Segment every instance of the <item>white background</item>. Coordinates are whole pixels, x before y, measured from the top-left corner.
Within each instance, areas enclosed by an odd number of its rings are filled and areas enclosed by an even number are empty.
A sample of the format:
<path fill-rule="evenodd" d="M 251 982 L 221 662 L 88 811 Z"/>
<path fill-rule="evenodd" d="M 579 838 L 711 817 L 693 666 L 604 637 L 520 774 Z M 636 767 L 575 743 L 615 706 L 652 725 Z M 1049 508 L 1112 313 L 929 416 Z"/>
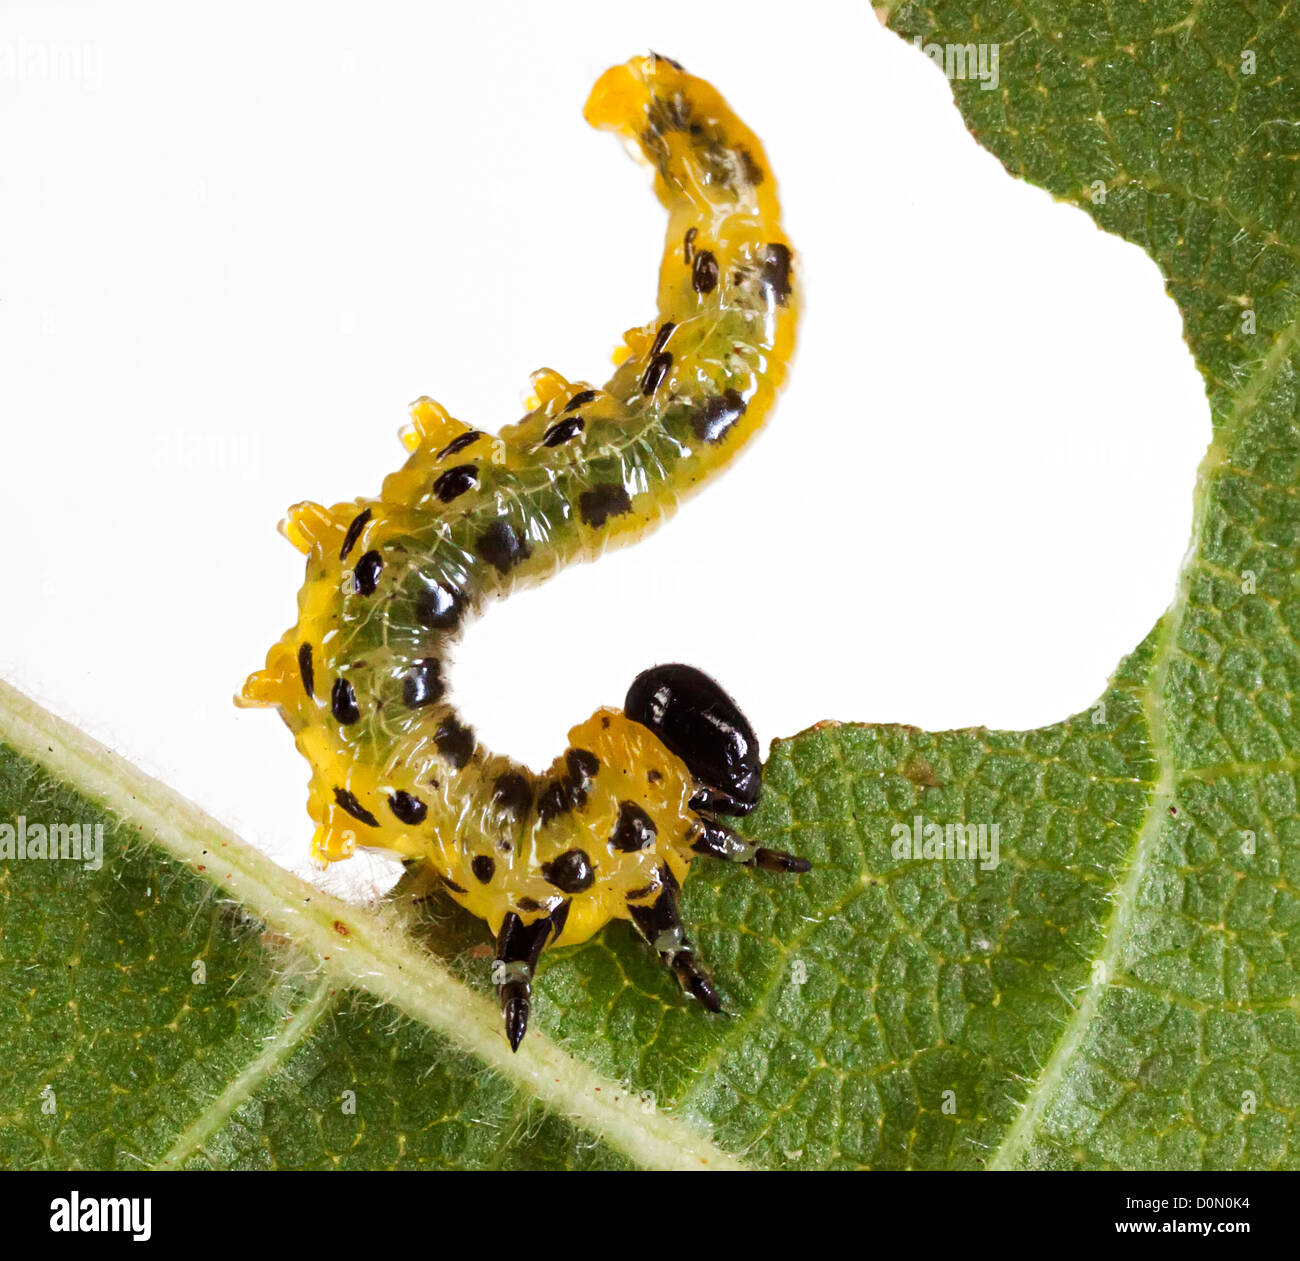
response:
<path fill-rule="evenodd" d="M 370 495 L 403 455 L 395 437 L 410 399 L 427 392 L 464 420 L 492 430 L 517 418 L 532 368 L 602 381 L 621 330 L 651 318 L 664 220 L 644 172 L 580 118 L 588 88 L 606 66 L 653 47 L 713 80 L 768 146 L 800 261 L 807 306 L 791 383 L 753 449 L 653 538 L 493 608 L 462 647 L 454 679 L 465 713 L 488 742 L 542 767 L 562 748 L 566 731 L 655 661 L 683 659 L 716 674 L 748 710 L 765 742 L 826 718 L 1029 728 L 1085 708 L 1167 605 L 1188 539 L 1194 470 L 1209 436 L 1208 406 L 1156 268 L 1137 248 L 1100 233 L 1083 213 L 1013 179 L 966 134 L 941 72 L 876 22 L 867 4 L 572 3 L 7 6 L 0 13 L 0 402 L 5 565 L 0 673 L 302 871 L 306 862 L 305 767 L 273 711 L 236 711 L 230 698 L 293 617 L 303 561 L 273 530 L 289 503 Z"/>

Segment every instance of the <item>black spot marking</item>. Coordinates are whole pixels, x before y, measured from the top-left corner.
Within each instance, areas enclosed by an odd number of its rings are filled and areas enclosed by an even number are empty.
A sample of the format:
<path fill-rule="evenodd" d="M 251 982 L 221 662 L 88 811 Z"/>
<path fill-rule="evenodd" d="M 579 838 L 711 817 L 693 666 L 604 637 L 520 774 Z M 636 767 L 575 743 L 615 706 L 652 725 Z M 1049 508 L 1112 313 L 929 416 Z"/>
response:
<path fill-rule="evenodd" d="M 348 725 L 359 720 L 360 714 L 353 685 L 342 676 L 334 681 L 331 694 L 331 709 L 334 717 L 342 725 Z"/>
<path fill-rule="evenodd" d="M 464 613 L 465 607 L 463 594 L 449 586 L 433 581 L 416 599 L 415 613 L 418 621 L 428 629 L 449 630 L 456 628 Z"/>
<path fill-rule="evenodd" d="M 538 822 L 543 825 L 570 809 L 570 798 L 568 788 L 563 781 L 549 780 L 542 787 L 537 800 Z"/>
<path fill-rule="evenodd" d="M 610 846 L 617 851 L 630 853 L 639 852 L 653 845 L 657 834 L 656 826 L 644 809 L 632 802 L 626 801 L 620 803 L 618 822 L 609 839 Z"/>
<path fill-rule="evenodd" d="M 488 884 L 492 879 L 495 872 L 495 862 L 492 857 L 485 855 L 478 855 L 471 861 L 471 869 L 476 879 L 483 884 Z"/>
<path fill-rule="evenodd" d="M 672 355 L 668 352 L 661 351 L 652 358 L 646 368 L 641 379 L 640 386 L 642 394 L 652 394 L 667 374 L 672 364 Z"/>
<path fill-rule="evenodd" d="M 363 596 L 369 596 L 374 592 L 383 569 L 383 561 L 379 551 L 371 550 L 363 555 L 358 561 L 354 570 L 354 583 L 356 591 Z"/>
<path fill-rule="evenodd" d="M 300 646 L 298 653 L 298 664 L 304 689 L 308 698 L 314 698 L 314 670 L 312 654 L 312 647 L 310 643 L 305 643 Z"/>
<path fill-rule="evenodd" d="M 567 419 L 559 421 L 548 429 L 543 438 L 543 446 L 552 447 L 560 445 L 572 439 L 585 429 L 585 421 L 580 417 L 572 417 Z"/>
<path fill-rule="evenodd" d="M 563 778 L 551 780 L 544 784 L 539 794 L 537 805 L 539 822 L 545 824 L 555 817 L 572 809 L 580 809 L 586 804 L 589 786 L 600 768 L 599 760 L 589 750 L 571 749 L 565 755 L 566 773 Z"/>
<path fill-rule="evenodd" d="M 356 797 L 348 790 L 335 787 L 334 796 L 337 804 L 347 813 L 360 822 L 372 827 L 379 827 L 377 819 L 357 801 Z"/>
<path fill-rule="evenodd" d="M 595 872 L 587 853 L 580 849 L 571 849 L 559 855 L 554 861 L 543 864 L 541 870 L 543 878 L 563 892 L 570 894 L 580 893 L 590 888 L 595 881 Z"/>
<path fill-rule="evenodd" d="M 522 819 L 532 804 L 533 798 L 532 786 L 524 775 L 516 772 L 508 772 L 501 775 L 495 782 L 492 801 L 494 805 L 510 815 L 516 820 Z"/>
<path fill-rule="evenodd" d="M 598 391 L 594 389 L 586 389 L 572 396 L 565 405 L 563 411 L 567 413 L 594 401 L 598 396 Z"/>
<path fill-rule="evenodd" d="M 463 768 L 470 759 L 475 743 L 474 732 L 453 717 L 447 717 L 437 728 L 434 738 L 435 744 L 442 756 L 458 770 Z"/>
<path fill-rule="evenodd" d="M 729 389 L 721 395 L 709 398 L 697 409 L 692 417 L 692 428 L 697 437 L 708 443 L 713 444 L 720 442 L 745 412 L 747 403 L 736 389 Z"/>
<path fill-rule="evenodd" d="M 762 284 L 775 298 L 779 305 L 786 305 L 791 292 L 791 252 L 785 244 L 773 243 L 765 246 L 762 254 L 760 276 Z"/>
<path fill-rule="evenodd" d="M 745 178 L 751 187 L 756 187 L 762 184 L 766 174 L 763 169 L 754 158 L 750 150 L 744 146 L 740 146 L 737 151 Z"/>
<path fill-rule="evenodd" d="M 698 234 L 698 227 L 692 226 L 686 232 L 683 239 L 683 255 L 684 261 L 687 266 L 692 266 L 694 255 L 694 244 Z"/>
<path fill-rule="evenodd" d="M 627 513 L 631 510 L 631 500 L 624 486 L 610 483 L 598 485 L 580 495 L 579 500 L 579 510 L 583 522 L 594 529 L 604 525 L 609 518 Z"/>
<path fill-rule="evenodd" d="M 454 439 L 436 454 L 435 458 L 440 461 L 450 455 L 458 453 L 466 448 L 483 436 L 481 432 L 471 429 Z"/>
<path fill-rule="evenodd" d="M 566 754 L 566 763 L 571 781 L 576 785 L 585 788 L 595 777 L 599 771 L 600 765 L 599 759 L 592 753 L 584 749 L 572 748 Z"/>
<path fill-rule="evenodd" d="M 496 521 L 478 539 L 477 548 L 481 557 L 504 575 L 532 553 L 508 521 Z"/>
<path fill-rule="evenodd" d="M 630 891 L 626 895 L 626 900 L 630 902 L 642 899 L 650 896 L 658 891 L 658 885 L 652 884 Z"/>
<path fill-rule="evenodd" d="M 340 553 L 340 561 L 345 560 L 360 536 L 364 528 L 371 518 L 371 509 L 367 508 L 354 518 L 349 526 L 344 538 Z"/>
<path fill-rule="evenodd" d="M 652 358 L 657 356 L 664 348 L 676 325 L 670 320 L 661 325 L 657 332 L 655 340 L 649 352 Z"/>
<path fill-rule="evenodd" d="M 428 705 L 440 699 L 445 690 L 441 677 L 440 661 L 433 658 L 425 658 L 415 662 L 402 680 L 402 700 L 407 707 L 413 709 Z"/>
<path fill-rule="evenodd" d="M 566 765 L 568 769 L 568 796 L 572 808 L 580 809 L 586 804 L 589 786 L 597 773 L 600 765 L 599 760 L 589 751 L 578 749 L 570 749 L 566 755 Z"/>
<path fill-rule="evenodd" d="M 420 824 L 427 817 L 427 805 L 417 797 L 400 789 L 389 798 L 389 806 L 394 816 L 404 823 L 413 826 Z"/>
<path fill-rule="evenodd" d="M 448 877 L 442 876 L 441 878 L 446 887 L 455 892 L 462 894 L 466 893 L 466 888 Z"/>
<path fill-rule="evenodd" d="M 524 897 L 517 900 L 516 905 L 520 911 L 529 912 L 534 912 L 542 909 L 541 904 L 534 899 L 529 897 Z"/>
<path fill-rule="evenodd" d="M 707 294 L 713 291 L 719 280 L 719 268 L 715 257 L 711 251 L 702 251 L 695 255 L 692 271 L 692 285 L 696 292 L 702 294 Z"/>
<path fill-rule="evenodd" d="M 651 784 L 657 784 L 662 781 L 662 775 L 660 771 L 656 769 L 651 769 L 647 775 L 647 781 Z"/>
<path fill-rule="evenodd" d="M 433 492 L 442 503 L 449 503 L 470 489 L 476 482 L 478 478 L 477 466 L 473 464 L 463 464 L 451 468 L 440 474 L 433 484 Z"/>

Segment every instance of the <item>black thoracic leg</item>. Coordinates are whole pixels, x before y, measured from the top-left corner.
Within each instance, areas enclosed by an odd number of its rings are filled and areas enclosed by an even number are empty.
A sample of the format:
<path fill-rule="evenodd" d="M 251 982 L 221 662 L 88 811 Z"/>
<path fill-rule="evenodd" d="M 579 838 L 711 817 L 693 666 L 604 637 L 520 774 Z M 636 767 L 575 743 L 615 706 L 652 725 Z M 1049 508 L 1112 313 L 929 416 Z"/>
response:
<path fill-rule="evenodd" d="M 530 1010 L 532 979 L 541 953 L 548 940 L 561 934 L 569 907 L 566 901 L 550 916 L 525 924 L 515 912 L 506 913 L 498 938 L 493 974 L 504 1016 L 507 1036 L 513 1052 L 517 1050 L 526 1032 Z"/>
<path fill-rule="evenodd" d="M 710 978 L 696 957 L 693 946 L 685 935 L 678 902 L 679 885 L 666 865 L 659 870 L 662 883 L 660 895 L 652 905 L 642 907 L 634 906 L 629 908 L 635 924 L 646 939 L 659 954 L 662 961 L 674 971 L 684 991 L 696 997 L 706 1009 L 715 1013 L 721 1011 L 721 1002 Z"/>
<path fill-rule="evenodd" d="M 811 870 L 811 863 L 807 860 L 788 853 L 759 846 L 739 836 L 729 828 L 713 820 L 701 816 L 700 831 L 692 846 L 693 852 L 714 858 L 782 873 L 803 873 Z"/>

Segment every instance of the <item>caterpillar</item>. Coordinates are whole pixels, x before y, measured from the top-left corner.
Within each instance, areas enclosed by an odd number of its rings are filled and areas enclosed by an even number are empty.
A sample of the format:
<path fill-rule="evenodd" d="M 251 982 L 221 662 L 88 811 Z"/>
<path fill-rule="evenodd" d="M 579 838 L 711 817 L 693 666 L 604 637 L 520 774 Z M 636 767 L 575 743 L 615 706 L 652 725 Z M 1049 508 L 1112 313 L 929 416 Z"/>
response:
<path fill-rule="evenodd" d="M 684 664 L 659 665 L 636 676 L 621 711 L 605 707 L 571 730 L 568 747 L 543 776 L 483 747 L 448 697 L 448 650 L 484 603 L 643 535 L 674 511 L 678 501 L 727 464 L 757 431 L 781 386 L 793 348 L 797 308 L 793 252 L 781 228 L 778 200 L 763 148 L 711 85 L 670 59 L 653 53 L 604 72 L 584 108 L 588 122 L 628 139 L 649 166 L 669 219 L 656 319 L 626 334 L 611 378 L 600 388 L 544 368 L 533 374 L 529 414 L 495 435 L 460 422 L 427 396 L 412 404 L 405 465 L 385 479 L 379 496 L 325 508 L 306 501 L 290 509 L 281 530 L 308 559 L 296 620 L 242 687 L 238 703 L 277 707 L 311 766 L 308 811 L 317 826 L 311 848 L 318 864 L 348 858 L 358 845 L 385 848 L 429 865 L 452 898 L 487 924 L 497 940 L 493 973 L 512 1050 L 527 1029 L 534 973 L 544 946 L 581 943 L 614 918 L 629 918 L 689 994 L 714 1013 L 722 1003 L 681 922 L 679 891 L 696 854 L 792 874 L 810 870 L 806 860 L 749 843 L 720 820 L 753 809 L 762 786 L 759 746 L 751 725 L 715 680 Z"/>

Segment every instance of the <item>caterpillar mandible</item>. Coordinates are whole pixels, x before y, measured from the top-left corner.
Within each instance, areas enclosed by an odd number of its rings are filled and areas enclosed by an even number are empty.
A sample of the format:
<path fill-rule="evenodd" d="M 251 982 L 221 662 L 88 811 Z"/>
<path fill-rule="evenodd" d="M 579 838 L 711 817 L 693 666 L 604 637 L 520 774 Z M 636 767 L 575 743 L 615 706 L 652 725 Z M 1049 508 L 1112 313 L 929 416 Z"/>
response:
<path fill-rule="evenodd" d="M 651 54 L 605 72 L 584 108 L 588 122 L 631 139 L 654 170 L 656 192 L 670 214 L 656 320 L 626 334 L 612 378 L 600 388 L 543 369 L 532 375 L 536 406 L 495 436 L 456 420 L 428 397 L 412 405 L 405 466 L 385 479 L 380 496 L 325 508 L 309 502 L 292 507 L 281 529 L 308 558 L 297 619 L 243 686 L 240 703 L 277 706 L 312 768 L 308 811 L 317 825 L 312 854 L 322 863 L 349 857 L 359 843 L 429 862 L 452 898 L 488 924 L 498 943 L 494 974 L 511 1048 L 517 1049 L 527 1027 L 533 973 L 545 945 L 581 943 L 613 918 L 630 918 L 686 990 L 714 1013 L 721 1001 L 683 928 L 677 896 L 693 856 L 701 854 L 782 872 L 807 872 L 807 861 L 745 841 L 716 817 L 750 811 L 758 800 L 761 770 L 755 733 L 728 695 L 708 677 L 684 665 L 657 666 L 637 676 L 621 711 L 603 708 L 569 732 L 569 747 L 544 776 L 482 747 L 448 698 L 448 649 L 485 602 L 646 533 L 674 510 L 677 501 L 725 465 L 758 429 L 784 377 L 793 346 L 797 309 L 792 251 L 780 225 L 778 199 L 762 146 L 711 86 L 668 58 Z"/>

